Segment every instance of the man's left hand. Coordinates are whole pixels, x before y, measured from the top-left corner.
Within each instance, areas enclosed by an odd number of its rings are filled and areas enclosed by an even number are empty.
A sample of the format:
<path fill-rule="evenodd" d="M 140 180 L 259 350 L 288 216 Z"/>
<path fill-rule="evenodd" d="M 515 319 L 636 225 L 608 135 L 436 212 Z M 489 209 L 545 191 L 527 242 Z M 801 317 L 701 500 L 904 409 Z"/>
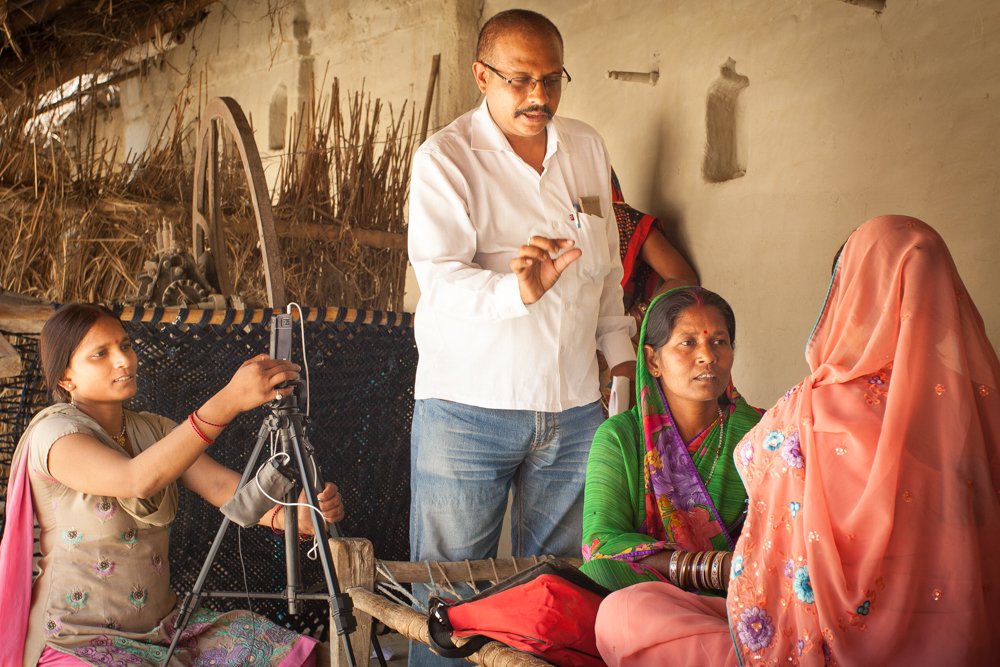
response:
<path fill-rule="evenodd" d="M 562 273 L 568 266 L 582 255 L 582 250 L 573 247 L 574 241 L 570 239 L 551 239 L 539 236 L 530 236 L 526 245 L 520 247 L 518 256 L 511 260 L 510 267 L 517 277 L 521 299 L 525 305 L 535 303 L 556 283 Z"/>

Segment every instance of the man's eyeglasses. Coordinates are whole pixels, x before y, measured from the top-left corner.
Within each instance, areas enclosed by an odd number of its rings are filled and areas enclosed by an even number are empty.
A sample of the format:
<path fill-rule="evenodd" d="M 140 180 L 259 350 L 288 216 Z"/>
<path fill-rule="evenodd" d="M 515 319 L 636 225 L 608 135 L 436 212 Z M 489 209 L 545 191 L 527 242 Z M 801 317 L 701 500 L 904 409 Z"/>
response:
<path fill-rule="evenodd" d="M 563 68 L 561 75 L 552 75 L 537 79 L 527 76 L 506 77 L 494 67 L 486 62 L 480 61 L 482 65 L 495 74 L 510 87 L 512 91 L 518 94 L 527 94 L 532 92 L 540 82 L 548 94 L 557 94 L 561 92 L 564 86 L 568 85 L 572 80 L 567 70 Z"/>

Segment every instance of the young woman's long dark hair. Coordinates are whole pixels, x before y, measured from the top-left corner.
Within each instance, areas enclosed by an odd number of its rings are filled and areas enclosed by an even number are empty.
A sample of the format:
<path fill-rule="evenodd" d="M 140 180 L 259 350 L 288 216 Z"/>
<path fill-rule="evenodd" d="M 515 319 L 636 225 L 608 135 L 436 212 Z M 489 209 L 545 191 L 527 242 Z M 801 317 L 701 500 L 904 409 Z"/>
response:
<path fill-rule="evenodd" d="M 118 321 L 117 317 L 109 310 L 103 306 L 86 303 L 70 303 L 62 306 L 47 320 L 42 329 L 39 342 L 39 348 L 43 375 L 50 399 L 54 402 L 70 402 L 70 395 L 59 384 L 74 352 L 95 322 L 104 316 Z"/>

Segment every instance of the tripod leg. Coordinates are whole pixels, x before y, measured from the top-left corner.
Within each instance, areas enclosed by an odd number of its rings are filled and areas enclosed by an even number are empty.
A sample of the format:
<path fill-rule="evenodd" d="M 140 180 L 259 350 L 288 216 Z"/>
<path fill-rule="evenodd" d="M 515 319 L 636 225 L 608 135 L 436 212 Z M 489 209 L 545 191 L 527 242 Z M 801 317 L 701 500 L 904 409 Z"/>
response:
<path fill-rule="evenodd" d="M 370 632 L 372 645 L 380 666 L 381 667 L 387 667 L 385 658 L 378 637 L 377 627 L 378 621 L 373 617 L 371 620 L 371 627 Z"/>
<path fill-rule="evenodd" d="M 300 611 L 298 595 L 302 588 L 300 563 L 297 556 L 299 547 L 297 507 L 285 506 L 284 513 L 285 531 L 284 535 L 286 576 L 286 595 L 288 614 L 297 615 Z M 297 503 L 297 484 L 290 493 L 285 496 L 286 503 Z"/>
<path fill-rule="evenodd" d="M 164 666 L 168 665 L 183 632 L 189 623 L 191 614 L 198 608 L 205 582 L 217 555 L 226 532 L 230 523 L 230 519 L 224 516 L 191 592 L 186 595 L 179 610 L 175 624 L 175 631 L 163 662 Z M 254 471 L 256 463 L 264 444 L 268 439 L 270 428 L 266 422 L 260 429 L 256 443 L 238 485 L 237 490 L 245 485 Z"/>
<path fill-rule="evenodd" d="M 337 631 L 343 642 L 349 667 L 357 667 L 349 636 L 356 627 L 352 611 L 354 607 L 349 596 L 340 591 L 330 551 L 327 526 L 321 514 L 315 509 L 311 512 L 313 526 L 317 541 L 318 550 L 330 598 L 331 612 Z M 306 469 L 300 423 L 297 416 L 287 420 L 291 428 L 280 431 L 282 445 L 289 450 L 294 458 L 308 504 L 313 508 L 319 508 L 315 489 Z"/>

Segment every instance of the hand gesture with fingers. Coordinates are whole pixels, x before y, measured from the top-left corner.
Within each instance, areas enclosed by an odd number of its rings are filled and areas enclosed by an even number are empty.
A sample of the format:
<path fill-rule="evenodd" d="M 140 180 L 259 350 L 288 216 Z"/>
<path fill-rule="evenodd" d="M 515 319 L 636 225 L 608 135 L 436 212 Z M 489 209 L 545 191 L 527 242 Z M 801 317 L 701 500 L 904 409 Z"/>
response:
<path fill-rule="evenodd" d="M 526 245 L 520 247 L 517 257 L 511 260 L 510 267 L 517 277 L 521 299 L 525 305 L 535 303 L 555 284 L 564 270 L 582 255 L 582 250 L 573 247 L 574 241 L 570 239 L 551 239 L 539 236 L 530 236 Z"/>

